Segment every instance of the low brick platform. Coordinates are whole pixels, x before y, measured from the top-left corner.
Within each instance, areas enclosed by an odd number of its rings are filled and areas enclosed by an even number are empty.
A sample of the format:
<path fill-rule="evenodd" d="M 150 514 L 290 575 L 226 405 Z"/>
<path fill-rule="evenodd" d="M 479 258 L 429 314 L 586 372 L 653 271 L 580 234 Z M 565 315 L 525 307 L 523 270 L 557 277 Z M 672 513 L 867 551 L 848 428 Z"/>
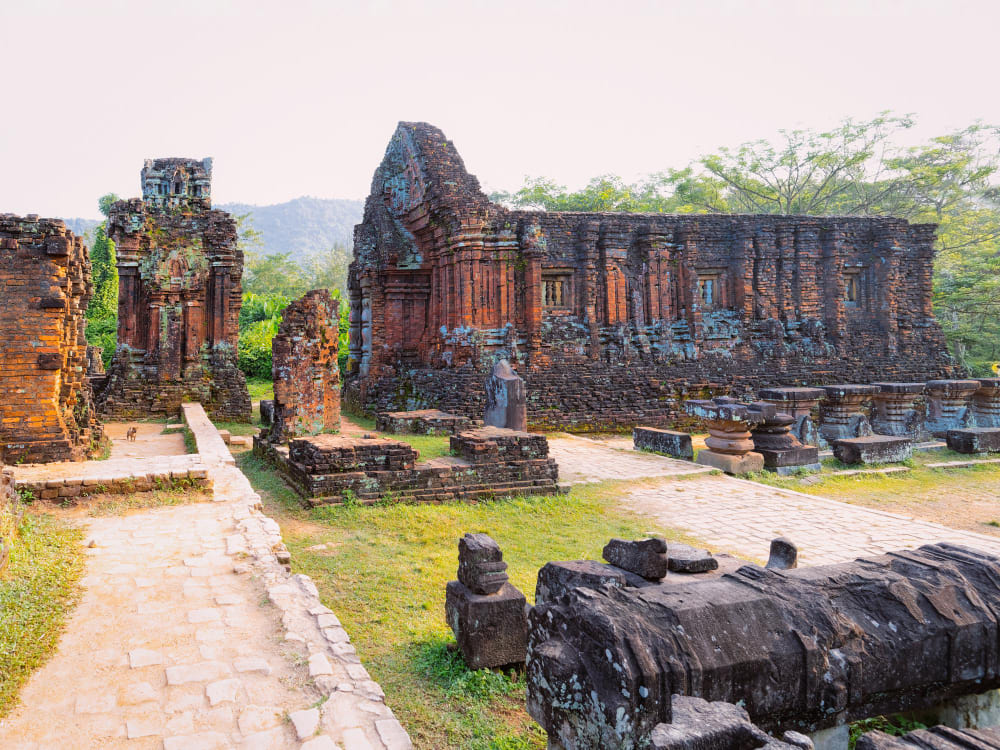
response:
<path fill-rule="evenodd" d="M 457 415 L 434 409 L 412 411 L 382 412 L 376 416 L 376 430 L 396 434 L 454 435 L 473 427 L 472 420 L 465 416 Z"/>
<path fill-rule="evenodd" d="M 26 465 L 13 467 L 14 487 L 20 491 L 30 491 L 35 499 L 61 502 L 67 502 L 97 494 L 129 494 L 160 489 L 193 488 L 210 491 L 212 487 L 207 467 L 196 454 L 142 459 L 117 459 L 77 463 Z"/>
<path fill-rule="evenodd" d="M 419 501 L 455 500 L 514 494 L 549 494 L 557 492 L 558 465 L 548 454 L 548 443 L 543 435 L 489 427 L 464 432 L 451 438 L 452 456 L 417 464 L 419 453 L 406 443 L 384 438 L 354 438 L 337 435 L 322 435 L 296 439 L 288 446 L 274 445 L 259 437 L 254 440 L 254 452 L 272 461 L 286 480 L 303 496 L 308 505 L 339 504 L 350 498 L 370 504 L 387 495 L 400 499 Z"/>
<path fill-rule="evenodd" d="M 833 444 L 834 457 L 846 464 L 875 464 L 894 463 L 908 460 L 912 455 L 912 442 L 909 438 L 880 435 L 836 440 Z"/>
<path fill-rule="evenodd" d="M 638 450 L 645 450 L 663 454 L 678 458 L 692 460 L 694 456 L 691 435 L 683 432 L 650 427 L 636 426 L 632 434 L 634 447 Z"/>
<path fill-rule="evenodd" d="M 982 428 L 952 429 L 946 433 L 947 447 L 957 452 L 968 454 L 995 452 L 1000 452 L 1000 428 L 994 427 Z"/>

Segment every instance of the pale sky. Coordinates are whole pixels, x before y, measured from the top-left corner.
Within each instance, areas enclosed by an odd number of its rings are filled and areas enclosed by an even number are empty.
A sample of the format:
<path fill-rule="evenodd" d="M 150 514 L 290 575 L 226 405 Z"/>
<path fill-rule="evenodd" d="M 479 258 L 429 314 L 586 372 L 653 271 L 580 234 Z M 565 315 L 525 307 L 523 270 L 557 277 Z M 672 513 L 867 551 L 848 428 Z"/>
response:
<path fill-rule="evenodd" d="M 362 199 L 398 120 L 425 120 L 443 129 L 487 190 L 517 188 L 526 175 L 549 176 L 576 188 L 596 174 L 614 172 L 629 178 L 685 163 L 720 146 L 774 136 L 779 128 L 831 126 L 847 116 L 863 118 L 887 109 L 918 115 L 923 135 L 933 135 L 980 120 L 1000 124 L 1000 96 L 995 95 L 1000 4 L 992 0 L 770 0 L 557 1 L 349 2 L 286 0 L 0 0 L 0 213 L 97 217 L 97 198 L 108 191 L 135 197 L 144 157 L 215 157 L 214 201 L 272 204 L 304 195 Z"/>

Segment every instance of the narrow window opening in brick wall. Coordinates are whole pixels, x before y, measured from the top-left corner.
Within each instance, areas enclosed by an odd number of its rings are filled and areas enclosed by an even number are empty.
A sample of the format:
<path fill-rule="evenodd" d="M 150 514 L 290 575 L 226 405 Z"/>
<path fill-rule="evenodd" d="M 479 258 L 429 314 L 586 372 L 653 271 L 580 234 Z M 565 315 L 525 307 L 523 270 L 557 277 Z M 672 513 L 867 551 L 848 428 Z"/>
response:
<path fill-rule="evenodd" d="M 174 194 L 179 195 L 182 193 L 182 187 L 183 187 L 181 182 L 176 182 L 174 185 Z"/>
<path fill-rule="evenodd" d="M 543 276 L 541 289 L 542 297 L 542 305 L 546 308 L 563 308 L 569 306 L 571 297 L 570 290 L 569 276 L 566 275 L 552 276 Z"/>
<path fill-rule="evenodd" d="M 698 294 L 700 298 L 703 309 L 713 309 L 719 303 L 720 297 L 720 288 L 719 277 L 716 273 L 711 275 L 700 275 L 698 281 Z"/>
<path fill-rule="evenodd" d="M 860 277 L 860 272 L 849 272 L 845 274 L 845 285 L 844 302 L 846 306 L 855 307 L 859 305 L 861 292 Z"/>

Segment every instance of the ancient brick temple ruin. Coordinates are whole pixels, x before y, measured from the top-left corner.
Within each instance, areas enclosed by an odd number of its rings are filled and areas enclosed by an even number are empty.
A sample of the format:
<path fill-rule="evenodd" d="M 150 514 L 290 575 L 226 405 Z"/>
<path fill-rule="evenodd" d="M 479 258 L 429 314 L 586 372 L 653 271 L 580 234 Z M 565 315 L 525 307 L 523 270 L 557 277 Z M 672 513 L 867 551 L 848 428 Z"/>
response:
<path fill-rule="evenodd" d="M 66 229 L 63 221 L 0 214 L 0 337 L 0 394 L 0 463 L 84 460 L 98 448 L 102 430 L 97 422 L 87 379 L 87 347 L 85 337 L 85 313 L 92 294 L 90 263 L 82 240 Z"/>
<path fill-rule="evenodd" d="M 354 260 L 349 273 L 351 313 L 350 360 L 344 395 L 368 412 L 431 406 L 472 417 L 483 414 L 482 378 L 496 360 L 507 357 L 527 381 L 531 425 L 585 429 L 616 423 L 667 423 L 678 414 L 677 398 L 715 384 L 726 388 L 944 378 L 962 374 L 950 357 L 930 306 L 934 227 L 888 218 L 569 213 L 510 210 L 490 202 L 442 131 L 424 123 L 400 123 L 376 172 L 362 223 L 355 230 Z"/>
<path fill-rule="evenodd" d="M 308 292 L 285 309 L 279 331 L 272 342 L 274 386 L 274 412 L 268 440 L 279 443 L 298 437 L 338 431 L 340 427 L 340 383 L 338 363 L 339 329 L 339 304 L 325 288 Z"/>
<path fill-rule="evenodd" d="M 124 417 L 152 414 L 176 414 L 183 401 L 200 401 L 211 416 L 248 422 L 251 408 L 245 380 L 236 363 L 243 255 L 238 246 L 235 220 L 228 213 L 211 209 L 211 160 L 169 159 L 146 160 L 141 176 L 143 198 L 115 202 L 108 218 L 108 235 L 116 242 L 119 279 L 118 345 L 99 404 L 103 414 Z"/>

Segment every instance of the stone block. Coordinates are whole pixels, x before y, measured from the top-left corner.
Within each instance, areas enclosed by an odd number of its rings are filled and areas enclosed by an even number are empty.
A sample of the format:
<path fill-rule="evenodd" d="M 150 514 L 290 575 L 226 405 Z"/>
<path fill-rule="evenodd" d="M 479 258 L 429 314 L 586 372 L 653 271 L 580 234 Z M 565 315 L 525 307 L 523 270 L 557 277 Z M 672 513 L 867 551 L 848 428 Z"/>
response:
<path fill-rule="evenodd" d="M 502 553 L 496 542 L 487 535 L 481 534 L 465 534 L 459 542 L 459 555 L 458 580 L 475 594 L 486 595 L 497 593 L 509 580 L 506 573 L 507 563 L 502 561 Z"/>
<path fill-rule="evenodd" d="M 668 546 L 662 538 L 654 537 L 648 539 L 633 541 L 616 538 L 611 539 L 603 549 L 602 556 L 607 562 L 619 568 L 636 574 L 648 580 L 658 580 L 663 578 L 667 573 L 669 561 L 667 556 Z"/>
<path fill-rule="evenodd" d="M 683 432 L 649 427 L 634 427 L 633 432 L 633 444 L 637 450 L 646 450 L 671 456 L 677 458 L 691 460 L 694 454 L 692 444 L 691 435 Z"/>
<path fill-rule="evenodd" d="M 725 454 L 705 449 L 698 452 L 695 463 L 719 469 L 726 473 L 736 475 L 758 472 L 764 470 L 764 459 L 761 454 L 754 452 L 749 452 L 742 455 Z"/>
<path fill-rule="evenodd" d="M 950 449 L 960 453 L 969 454 L 993 452 L 1000 452 L 1000 427 L 988 427 L 986 428 L 972 428 L 947 430 L 946 438 L 947 444 Z"/>
<path fill-rule="evenodd" d="M 527 644 L 527 622 L 525 614 L 526 599 L 522 593 L 507 582 L 497 593 L 486 595 L 475 594 L 458 580 L 447 583 L 445 608 L 446 618 L 453 632 L 466 664 L 472 669 L 492 668 L 524 662 Z"/>
<path fill-rule="evenodd" d="M 685 544 L 673 542 L 667 545 L 668 567 L 670 571 L 678 573 L 704 573 L 718 569 L 720 563 L 706 550 L 700 550 Z"/>
<path fill-rule="evenodd" d="M 486 401 L 484 421 L 487 426 L 523 431 L 527 431 L 527 406 L 525 386 L 524 382 L 506 359 L 497 362 L 493 367 L 485 385 Z"/>
<path fill-rule="evenodd" d="M 549 562 L 539 571 L 536 584 L 535 603 L 537 604 L 555 599 L 572 589 L 579 587 L 595 588 L 607 585 L 619 587 L 626 585 L 626 576 L 619 570 L 592 560 Z"/>
<path fill-rule="evenodd" d="M 844 464 L 873 464 L 895 463 L 907 460 L 912 457 L 912 441 L 908 438 L 883 435 L 874 435 L 865 437 L 834 440 L 833 447 L 834 456 Z"/>
<path fill-rule="evenodd" d="M 931 728 L 912 731 L 902 736 L 890 735 L 881 731 L 868 732 L 858 738 L 855 749 L 859 750 L 1000 750 L 1000 728 L 995 727 L 972 729 L 959 729 L 943 726 L 936 726 Z"/>

